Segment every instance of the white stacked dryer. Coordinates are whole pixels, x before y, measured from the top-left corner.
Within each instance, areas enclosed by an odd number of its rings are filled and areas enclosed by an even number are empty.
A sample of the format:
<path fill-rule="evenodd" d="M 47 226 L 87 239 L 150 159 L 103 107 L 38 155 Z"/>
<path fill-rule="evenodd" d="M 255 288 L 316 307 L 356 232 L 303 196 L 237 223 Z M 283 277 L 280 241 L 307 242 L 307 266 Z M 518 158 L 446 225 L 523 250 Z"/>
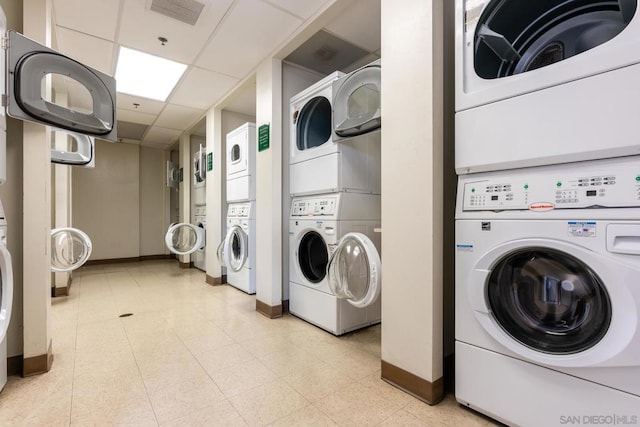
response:
<path fill-rule="evenodd" d="M 256 245 L 255 238 L 256 156 L 257 148 L 255 123 L 246 123 L 227 134 L 226 139 L 226 190 L 228 206 L 227 215 L 227 229 L 225 237 L 218 247 L 218 258 L 220 262 L 227 270 L 227 283 L 249 294 L 256 294 Z"/>
<path fill-rule="evenodd" d="M 640 196 L 640 157 L 621 158 L 460 176 L 456 217 L 456 398 L 460 402 L 510 425 L 606 424 L 611 425 L 636 424 L 640 421 Z"/>
<path fill-rule="evenodd" d="M 206 225 L 207 221 L 206 216 L 206 206 L 200 205 L 195 205 L 194 219 L 193 224 L 197 227 L 205 231 L 205 238 L 206 236 Z M 204 272 L 206 272 L 206 240 L 204 245 L 193 253 L 192 255 L 194 267 L 195 267 Z"/>
<path fill-rule="evenodd" d="M 291 313 L 337 335 L 380 322 L 380 288 L 381 278 L 379 248 L 380 235 L 373 235 L 373 227 L 380 227 L 380 200 L 381 156 L 380 133 L 381 118 L 380 101 L 380 61 L 376 61 L 347 75 L 337 71 L 291 98 L 290 194 L 293 195 L 289 229 L 290 274 L 289 309 Z"/>
<path fill-rule="evenodd" d="M 456 0 L 456 171 L 460 174 L 640 154 L 640 146 L 636 137 L 640 132 L 640 124 L 635 114 L 640 108 L 638 73 L 640 69 L 640 21 L 637 0 L 559 0 L 523 2 L 519 0 Z"/>
<path fill-rule="evenodd" d="M 0 300 L 0 391 L 3 389 L 7 381 L 7 344 L 6 340 L 8 327 L 11 317 L 13 298 L 13 274 L 11 256 L 7 248 L 7 224 L 2 204 L 0 201 Z"/>

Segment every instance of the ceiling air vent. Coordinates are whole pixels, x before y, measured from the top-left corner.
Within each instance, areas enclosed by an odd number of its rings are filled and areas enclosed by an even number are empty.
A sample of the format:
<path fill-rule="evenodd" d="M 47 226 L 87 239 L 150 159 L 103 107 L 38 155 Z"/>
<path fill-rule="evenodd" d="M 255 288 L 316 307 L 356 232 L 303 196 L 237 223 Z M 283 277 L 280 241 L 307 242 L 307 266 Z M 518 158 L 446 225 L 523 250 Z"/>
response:
<path fill-rule="evenodd" d="M 191 25 L 195 25 L 205 5 L 204 4 L 194 0 L 153 0 L 151 4 L 151 10 L 171 18 Z"/>

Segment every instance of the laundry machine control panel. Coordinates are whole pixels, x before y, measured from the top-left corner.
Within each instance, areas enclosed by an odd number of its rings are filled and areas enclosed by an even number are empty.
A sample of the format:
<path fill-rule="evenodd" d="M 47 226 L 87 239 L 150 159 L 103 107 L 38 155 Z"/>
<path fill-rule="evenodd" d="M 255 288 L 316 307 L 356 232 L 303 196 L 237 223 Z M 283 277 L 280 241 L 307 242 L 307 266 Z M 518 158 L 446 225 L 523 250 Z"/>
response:
<path fill-rule="evenodd" d="M 544 211 L 556 209 L 640 207 L 640 163 L 637 158 L 620 162 L 590 162 L 586 164 L 576 164 L 524 169 L 512 171 L 478 175 L 478 180 L 471 175 L 462 182 L 464 195 L 463 211 L 478 211 L 525 210 Z"/>
<path fill-rule="evenodd" d="M 228 208 L 227 217 L 242 218 L 249 218 L 251 213 L 251 202 L 247 203 L 239 203 L 229 204 Z"/>
<path fill-rule="evenodd" d="M 323 198 L 318 198 L 294 200 L 292 204 L 292 209 L 291 216 L 328 216 L 336 214 L 337 200 L 335 197 L 325 197 Z"/>

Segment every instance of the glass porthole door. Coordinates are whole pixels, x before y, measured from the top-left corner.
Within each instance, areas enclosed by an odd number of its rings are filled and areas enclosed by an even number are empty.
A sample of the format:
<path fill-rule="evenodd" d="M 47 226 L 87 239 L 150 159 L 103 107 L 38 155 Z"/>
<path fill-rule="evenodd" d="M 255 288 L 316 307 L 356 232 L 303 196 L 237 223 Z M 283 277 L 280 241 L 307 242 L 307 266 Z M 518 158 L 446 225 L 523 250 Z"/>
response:
<path fill-rule="evenodd" d="M 4 243 L 0 243 L 0 327 L 0 341 L 2 341 L 6 335 L 11 315 L 13 299 L 13 274 L 11 256 Z"/>
<path fill-rule="evenodd" d="M 330 140 L 332 131 L 332 112 L 330 100 L 322 96 L 318 96 L 308 101 L 294 119 L 296 126 L 296 144 L 299 151 L 310 149 L 321 146 Z"/>
<path fill-rule="evenodd" d="M 355 71 L 349 75 L 334 82 L 333 113 L 333 126 L 335 134 L 341 137 L 348 137 L 360 135 L 377 129 L 381 127 L 381 73 L 380 60 Z"/>
<path fill-rule="evenodd" d="M 381 262 L 379 254 L 372 241 L 362 233 L 348 233 L 340 241 L 330 258 L 327 269 L 328 282 L 331 290 L 338 298 L 345 299 L 353 306 L 363 308 L 371 305 L 377 300 L 381 292 Z"/>
<path fill-rule="evenodd" d="M 88 235 L 79 229 L 71 228 L 57 228 L 51 230 L 51 270 L 55 272 L 65 272 L 74 270 L 82 266 L 90 257 L 92 250 L 92 242 Z"/>
<path fill-rule="evenodd" d="M 165 242 L 169 250 L 176 255 L 189 255 L 204 247 L 205 243 L 205 229 L 196 225 L 185 223 L 179 223 L 171 226 L 168 230 L 165 236 Z"/>
<path fill-rule="evenodd" d="M 246 233 L 240 225 L 234 225 L 228 232 L 220 251 L 220 256 L 222 259 L 222 264 L 230 270 L 234 272 L 238 272 L 242 269 L 246 262 L 248 257 L 248 237 Z"/>

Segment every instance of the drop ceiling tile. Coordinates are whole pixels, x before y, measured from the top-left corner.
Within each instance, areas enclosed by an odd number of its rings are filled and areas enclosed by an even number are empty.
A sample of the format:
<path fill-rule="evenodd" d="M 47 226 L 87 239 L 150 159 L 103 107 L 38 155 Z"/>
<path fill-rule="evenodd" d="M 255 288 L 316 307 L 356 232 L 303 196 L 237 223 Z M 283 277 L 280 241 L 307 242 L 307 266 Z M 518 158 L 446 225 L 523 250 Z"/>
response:
<path fill-rule="evenodd" d="M 119 8 L 120 2 L 113 0 L 53 0 L 53 8 L 56 24 L 73 30 L 91 35 L 111 41 L 115 41 L 115 34 L 117 26 Z"/>
<path fill-rule="evenodd" d="M 179 138 L 183 131 L 174 129 L 168 129 L 160 127 L 153 126 L 149 130 L 143 140 L 143 145 L 148 146 L 149 143 L 156 144 L 170 145 Z"/>
<path fill-rule="evenodd" d="M 232 88 L 238 82 L 237 78 L 232 77 L 196 67 L 190 67 L 186 74 L 174 92 L 169 99 L 169 103 L 191 107 L 203 110 L 207 110 Z"/>
<path fill-rule="evenodd" d="M 266 0 L 267 2 L 278 6 L 305 20 L 309 18 L 325 4 L 330 2 L 326 0 L 306 0 L 302 1 L 298 0 Z"/>
<path fill-rule="evenodd" d="M 157 115 L 144 113 L 137 111 L 121 109 L 117 109 L 117 119 L 123 121 L 142 124 L 149 125 L 153 124 L 157 117 Z"/>
<path fill-rule="evenodd" d="M 339 16 L 328 25 L 325 28 L 337 36 L 373 53 L 381 47 L 381 19 L 380 0 L 356 0 Z"/>
<path fill-rule="evenodd" d="M 104 73 L 109 75 L 113 75 L 112 66 L 114 43 L 92 36 L 62 27 L 56 26 L 56 35 L 58 43 L 58 50 L 62 53 L 71 57 Z"/>
<path fill-rule="evenodd" d="M 191 64 L 220 22 L 232 3 L 232 0 L 209 0 L 201 1 L 206 4 L 199 18 L 194 26 L 185 23 L 150 10 L 151 1 L 143 0 L 125 0 L 118 38 L 118 42 L 128 47 L 187 64 Z M 163 47 L 157 37 L 165 37 L 168 41 Z"/>
<path fill-rule="evenodd" d="M 130 110 L 145 113 L 156 115 L 160 114 L 166 103 L 160 101 L 148 99 L 118 92 L 117 95 L 117 108 Z M 138 104 L 137 108 L 134 104 Z"/>
<path fill-rule="evenodd" d="M 189 128 L 197 122 L 204 114 L 204 110 L 195 109 L 172 104 L 168 104 L 159 116 L 155 123 L 155 126 L 171 129 L 177 129 L 183 131 Z"/>
<path fill-rule="evenodd" d="M 250 0 L 239 0 L 225 19 L 218 30 L 195 64 L 206 69 L 237 77 L 242 78 L 254 68 L 269 54 L 290 36 L 301 24 L 301 20 L 266 3 Z"/>

